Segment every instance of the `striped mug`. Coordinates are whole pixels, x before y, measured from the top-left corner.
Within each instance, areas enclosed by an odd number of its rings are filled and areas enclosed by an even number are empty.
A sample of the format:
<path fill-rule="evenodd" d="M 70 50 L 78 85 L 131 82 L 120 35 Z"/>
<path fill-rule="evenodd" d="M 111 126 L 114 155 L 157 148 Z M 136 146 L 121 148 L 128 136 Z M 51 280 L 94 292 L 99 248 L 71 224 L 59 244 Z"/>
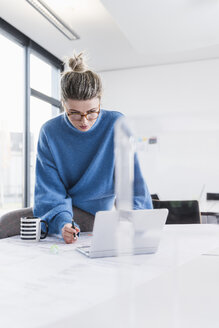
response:
<path fill-rule="evenodd" d="M 22 240 L 37 242 L 41 241 L 40 240 L 40 239 L 44 239 L 47 237 L 48 233 L 48 226 L 47 222 L 37 217 L 24 217 L 20 219 L 20 236 Z M 45 224 L 46 229 L 44 233 L 44 231 L 41 231 L 41 223 Z"/>

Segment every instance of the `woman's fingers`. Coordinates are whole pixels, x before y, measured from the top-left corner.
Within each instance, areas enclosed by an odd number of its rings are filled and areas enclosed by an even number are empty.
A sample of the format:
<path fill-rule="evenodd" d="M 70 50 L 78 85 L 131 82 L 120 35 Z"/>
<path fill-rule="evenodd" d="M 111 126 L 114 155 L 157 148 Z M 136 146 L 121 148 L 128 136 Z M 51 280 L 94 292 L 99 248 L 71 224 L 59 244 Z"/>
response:
<path fill-rule="evenodd" d="M 71 227 L 67 226 L 64 226 L 64 229 L 66 232 L 73 233 L 73 231 L 74 229 L 70 226 Z"/>
<path fill-rule="evenodd" d="M 71 224 L 67 224 L 63 227 L 62 232 L 63 239 L 65 240 L 65 242 L 69 244 L 69 243 L 73 243 L 74 242 L 78 239 L 77 234 L 80 230 L 77 226 L 74 230 L 71 226 Z M 74 236 L 75 234 L 75 238 Z"/>

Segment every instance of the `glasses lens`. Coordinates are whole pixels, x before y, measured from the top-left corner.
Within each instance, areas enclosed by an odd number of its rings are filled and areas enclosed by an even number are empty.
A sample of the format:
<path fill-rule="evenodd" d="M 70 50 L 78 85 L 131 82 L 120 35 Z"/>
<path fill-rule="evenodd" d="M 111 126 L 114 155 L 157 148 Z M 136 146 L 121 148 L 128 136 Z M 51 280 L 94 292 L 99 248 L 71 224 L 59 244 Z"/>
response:
<path fill-rule="evenodd" d="M 69 118 L 73 121 L 80 121 L 84 116 L 78 113 L 73 113 L 69 115 Z M 89 113 L 85 116 L 87 119 L 88 120 L 93 120 L 97 118 L 99 114 L 99 112 L 91 112 L 93 113 Z"/>
<path fill-rule="evenodd" d="M 73 113 L 75 114 L 72 114 L 69 116 L 71 120 L 76 121 L 80 121 L 81 119 L 81 114 Z"/>
<path fill-rule="evenodd" d="M 89 120 L 93 120 L 97 118 L 99 113 L 97 112 L 92 112 L 94 113 L 90 113 L 87 115 L 87 119 Z"/>

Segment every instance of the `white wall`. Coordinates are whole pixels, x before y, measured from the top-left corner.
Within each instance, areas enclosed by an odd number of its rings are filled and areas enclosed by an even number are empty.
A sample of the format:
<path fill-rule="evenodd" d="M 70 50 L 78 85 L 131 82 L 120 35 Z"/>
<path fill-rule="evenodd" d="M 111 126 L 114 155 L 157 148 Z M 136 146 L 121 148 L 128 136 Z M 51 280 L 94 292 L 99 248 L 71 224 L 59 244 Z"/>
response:
<path fill-rule="evenodd" d="M 139 135 L 147 137 L 158 136 L 158 145 L 149 145 L 145 143 L 145 150 L 140 153 L 142 169 L 151 193 L 158 193 L 162 199 L 185 199 L 198 198 L 204 186 L 203 199 L 206 192 L 219 192 L 219 59 L 212 60 L 159 66 L 125 70 L 105 72 L 101 72 L 104 88 L 104 93 L 102 104 L 104 108 L 118 110 L 129 116 L 142 117 L 137 122 L 137 128 Z"/>

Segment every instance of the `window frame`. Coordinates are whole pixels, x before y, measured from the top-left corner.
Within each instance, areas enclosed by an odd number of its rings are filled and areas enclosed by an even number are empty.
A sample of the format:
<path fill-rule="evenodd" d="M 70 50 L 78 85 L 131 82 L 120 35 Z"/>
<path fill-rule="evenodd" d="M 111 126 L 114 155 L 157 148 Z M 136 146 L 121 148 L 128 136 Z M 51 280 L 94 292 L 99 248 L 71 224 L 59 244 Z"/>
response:
<path fill-rule="evenodd" d="M 24 112 L 24 119 L 23 142 L 23 194 L 22 207 L 30 207 L 30 97 L 32 96 L 42 100 L 50 104 L 55 107 L 59 108 L 60 113 L 62 109 L 61 101 L 55 98 L 49 96 L 30 87 L 30 55 L 33 54 L 37 56 L 41 59 L 62 72 L 64 70 L 64 66 L 61 60 L 60 60 L 48 51 L 28 37 L 10 24 L 1 18 L 0 19 L 0 30 L 2 34 L 6 37 L 10 39 L 14 42 L 19 44 L 23 46 L 24 50 Z"/>

